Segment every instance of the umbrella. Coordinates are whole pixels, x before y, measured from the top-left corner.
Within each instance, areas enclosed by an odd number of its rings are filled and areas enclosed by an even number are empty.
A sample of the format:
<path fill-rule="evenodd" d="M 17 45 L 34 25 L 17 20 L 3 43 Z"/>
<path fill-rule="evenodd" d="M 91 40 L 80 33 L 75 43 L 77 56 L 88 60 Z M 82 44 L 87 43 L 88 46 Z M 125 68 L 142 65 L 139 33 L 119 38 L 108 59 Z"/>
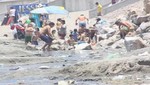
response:
<path fill-rule="evenodd" d="M 31 13 L 36 14 L 62 14 L 67 15 L 69 12 L 68 11 L 63 8 L 65 7 L 59 6 L 47 6 L 49 7 L 38 8 L 31 11 Z"/>

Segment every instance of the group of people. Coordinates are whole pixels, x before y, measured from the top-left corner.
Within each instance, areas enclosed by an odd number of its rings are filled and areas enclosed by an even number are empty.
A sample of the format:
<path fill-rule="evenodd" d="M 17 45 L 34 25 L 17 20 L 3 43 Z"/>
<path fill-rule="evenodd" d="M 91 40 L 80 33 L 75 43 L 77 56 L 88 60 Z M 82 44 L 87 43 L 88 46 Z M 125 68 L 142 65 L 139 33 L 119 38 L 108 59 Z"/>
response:
<path fill-rule="evenodd" d="M 16 30 L 16 33 L 14 33 L 14 38 L 17 39 L 25 39 L 25 44 L 29 44 L 28 43 L 35 45 L 38 45 L 38 39 L 39 39 L 45 42 L 45 43 L 41 49 L 46 50 L 50 50 L 50 46 L 51 46 L 53 40 L 58 39 L 60 39 L 65 40 L 68 45 L 73 46 L 77 44 L 86 43 L 90 43 L 88 44 L 95 45 L 99 40 L 99 39 L 98 35 L 102 33 L 103 29 L 102 31 L 101 27 L 102 29 L 101 25 L 103 21 L 102 22 L 101 18 L 97 18 L 95 24 L 94 23 L 92 27 L 87 28 L 87 24 L 89 24 L 89 19 L 82 14 L 76 19 L 75 24 L 76 25 L 78 25 L 78 27 L 74 29 L 72 29 L 68 34 L 67 29 L 66 22 L 64 19 L 58 18 L 56 24 L 53 22 L 48 21 L 44 21 L 41 26 L 42 26 L 41 28 L 37 28 L 35 25 L 34 21 L 27 19 L 23 22 L 24 21 L 19 20 L 17 24 L 12 25 L 11 28 L 12 30 Z M 120 33 L 120 37 L 124 39 L 126 35 L 127 35 L 129 31 L 131 31 L 132 26 L 129 23 L 120 21 L 116 21 L 115 24 L 119 26 Z M 101 16 L 102 7 L 97 1 L 96 3 L 98 10 L 98 16 Z M 68 39 L 66 41 L 66 37 L 67 35 Z M 56 29 L 54 29 L 54 26 L 56 26 Z"/>

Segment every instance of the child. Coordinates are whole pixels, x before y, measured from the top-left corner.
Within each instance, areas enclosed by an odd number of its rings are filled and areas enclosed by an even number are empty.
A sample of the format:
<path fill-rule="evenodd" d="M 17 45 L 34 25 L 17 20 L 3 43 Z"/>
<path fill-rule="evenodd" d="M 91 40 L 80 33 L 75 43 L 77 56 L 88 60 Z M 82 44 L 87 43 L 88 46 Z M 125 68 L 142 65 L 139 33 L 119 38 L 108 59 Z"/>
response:
<path fill-rule="evenodd" d="M 40 28 L 36 28 L 36 29 L 32 38 L 32 44 L 34 45 L 38 45 L 38 41 L 37 41 L 39 37 L 40 34 L 39 29 Z"/>
<path fill-rule="evenodd" d="M 79 41 L 78 40 L 78 34 L 77 29 L 74 29 L 74 30 L 71 34 L 75 42 Z"/>
<path fill-rule="evenodd" d="M 52 30 L 52 36 L 50 36 L 54 39 L 56 39 L 55 33 L 56 35 L 56 30 Z"/>
<path fill-rule="evenodd" d="M 32 38 L 32 35 L 34 31 L 34 29 L 32 25 L 33 24 L 29 24 L 27 28 L 25 30 L 25 44 L 29 44 L 27 43 L 31 42 Z"/>
<path fill-rule="evenodd" d="M 69 35 L 69 38 L 67 42 L 69 45 L 70 46 L 74 46 L 75 42 L 72 35 Z"/>

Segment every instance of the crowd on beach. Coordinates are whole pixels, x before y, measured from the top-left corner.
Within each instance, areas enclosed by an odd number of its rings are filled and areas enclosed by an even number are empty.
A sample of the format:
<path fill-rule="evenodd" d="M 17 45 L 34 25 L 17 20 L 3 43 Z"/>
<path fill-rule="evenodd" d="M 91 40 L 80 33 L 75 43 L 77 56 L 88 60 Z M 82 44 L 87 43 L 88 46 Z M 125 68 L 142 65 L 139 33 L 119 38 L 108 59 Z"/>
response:
<path fill-rule="evenodd" d="M 45 51 L 46 50 L 50 50 L 50 46 L 51 46 L 53 41 L 59 39 L 64 40 L 68 45 L 73 47 L 74 49 L 74 45 L 83 43 L 87 43 L 91 45 L 95 45 L 98 42 L 103 39 L 107 39 L 115 34 L 119 34 L 121 39 L 125 39 L 126 35 L 134 36 L 137 32 L 136 30 L 140 26 L 135 23 L 134 24 L 135 19 L 136 15 L 135 17 L 136 12 L 134 11 L 129 11 L 128 17 L 127 20 L 123 20 L 125 21 L 118 19 L 120 20 L 115 21 L 114 25 L 118 26 L 119 30 L 120 31 L 116 31 L 116 29 L 110 28 L 106 21 L 101 18 L 99 18 L 102 17 L 101 10 L 102 12 L 102 5 L 97 2 L 95 4 L 97 7 L 97 16 L 99 16 L 101 17 L 96 18 L 95 22 L 96 23 L 89 27 L 87 27 L 87 24 L 89 24 L 89 19 L 82 14 L 78 17 L 74 23 L 78 26 L 77 28 L 70 30 L 69 34 L 67 31 L 68 31 L 67 27 L 66 22 L 64 19 L 58 18 L 56 23 L 55 21 L 55 23 L 51 21 L 45 20 L 42 21 L 42 23 L 41 28 L 36 27 L 36 25 L 32 19 L 30 18 L 26 19 L 28 18 L 22 19 L 24 20 L 19 19 L 18 22 L 11 25 L 11 29 L 14 30 L 14 39 L 23 39 L 25 40 L 25 44 L 28 45 L 29 43 L 36 46 L 40 44 L 38 43 L 39 39 L 45 42 L 45 43 L 41 49 Z M 104 34 L 107 34 L 105 38 L 101 36 Z M 13 15 L 10 19 L 11 20 L 15 19 L 14 18 Z M 11 13 L 15 13 L 14 11 Z M 140 25 L 142 23 L 141 21 Z M 56 29 L 53 28 L 57 27 L 56 28 Z M 109 27 L 108 29 L 106 28 Z M 66 38 L 67 36 L 67 40 Z"/>

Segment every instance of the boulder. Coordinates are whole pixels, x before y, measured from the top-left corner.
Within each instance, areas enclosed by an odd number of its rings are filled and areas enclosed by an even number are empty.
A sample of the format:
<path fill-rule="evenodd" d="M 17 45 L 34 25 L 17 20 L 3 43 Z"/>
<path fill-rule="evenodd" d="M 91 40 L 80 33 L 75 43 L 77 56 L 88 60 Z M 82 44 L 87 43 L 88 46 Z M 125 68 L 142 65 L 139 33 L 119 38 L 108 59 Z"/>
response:
<path fill-rule="evenodd" d="M 141 33 L 146 32 L 150 30 L 150 22 L 145 22 L 141 23 L 141 24 L 137 30 L 136 31 L 137 33 Z"/>
<path fill-rule="evenodd" d="M 127 50 L 128 51 L 140 49 L 146 47 L 146 45 L 145 45 L 143 40 L 139 37 L 126 37 L 125 40 L 124 44 L 125 42 L 125 46 Z"/>
<path fill-rule="evenodd" d="M 146 40 L 150 40 L 150 33 L 142 33 L 142 39 Z"/>
<path fill-rule="evenodd" d="M 82 43 L 82 44 L 75 45 L 75 50 L 92 50 L 92 48 L 90 44 L 86 43 Z"/>
<path fill-rule="evenodd" d="M 124 40 L 122 39 L 117 41 L 110 47 L 114 49 L 123 48 L 124 46 Z"/>

